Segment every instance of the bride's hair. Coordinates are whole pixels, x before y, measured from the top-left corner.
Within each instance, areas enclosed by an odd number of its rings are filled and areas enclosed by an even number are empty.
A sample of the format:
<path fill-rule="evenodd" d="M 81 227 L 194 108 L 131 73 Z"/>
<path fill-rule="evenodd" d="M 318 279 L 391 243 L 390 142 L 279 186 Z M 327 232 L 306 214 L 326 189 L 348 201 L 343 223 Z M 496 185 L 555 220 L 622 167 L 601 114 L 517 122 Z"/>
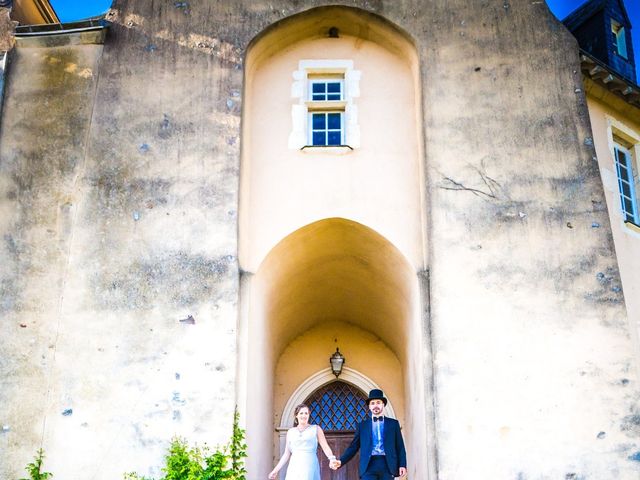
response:
<path fill-rule="evenodd" d="M 297 405 L 294 410 L 294 424 L 293 422 L 294 427 L 298 426 L 299 421 L 298 423 L 297 415 L 302 408 L 307 408 L 307 411 L 308 409 L 310 413 L 310 410 L 307 404 L 302 403 L 302 404 Z"/>

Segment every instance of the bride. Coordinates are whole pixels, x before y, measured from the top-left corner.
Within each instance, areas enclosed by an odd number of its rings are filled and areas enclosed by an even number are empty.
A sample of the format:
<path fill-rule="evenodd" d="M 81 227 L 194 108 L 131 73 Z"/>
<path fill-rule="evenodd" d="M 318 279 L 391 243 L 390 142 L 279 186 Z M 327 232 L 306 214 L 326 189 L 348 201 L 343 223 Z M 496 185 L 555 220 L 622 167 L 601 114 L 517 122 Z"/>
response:
<path fill-rule="evenodd" d="M 322 429 L 317 425 L 309 425 L 310 410 L 306 404 L 300 404 L 294 410 L 294 427 L 288 430 L 286 438 L 286 449 L 279 462 L 267 477 L 271 480 L 275 480 L 279 471 L 291 457 L 285 480 L 320 480 L 320 470 L 316 452 L 319 444 L 330 462 L 335 462 L 336 458 L 327 442 Z"/>

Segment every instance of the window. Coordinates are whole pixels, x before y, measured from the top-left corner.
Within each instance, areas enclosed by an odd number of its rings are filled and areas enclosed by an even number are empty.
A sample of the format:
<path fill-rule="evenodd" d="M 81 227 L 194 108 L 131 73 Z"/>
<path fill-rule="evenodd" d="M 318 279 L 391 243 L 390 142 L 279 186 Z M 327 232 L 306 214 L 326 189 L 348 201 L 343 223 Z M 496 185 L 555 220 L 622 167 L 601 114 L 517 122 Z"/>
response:
<path fill-rule="evenodd" d="M 310 100 L 315 101 L 339 101 L 343 100 L 343 80 L 310 80 L 310 90 L 311 96 Z"/>
<path fill-rule="evenodd" d="M 344 116 L 346 104 L 344 100 L 344 78 L 316 78 L 310 74 L 309 85 L 309 99 L 307 106 L 309 113 L 308 125 L 309 131 L 307 146 L 337 146 L 344 145 Z M 336 77 L 342 77 L 342 74 L 335 74 Z"/>
<path fill-rule="evenodd" d="M 626 36 L 626 32 L 624 26 L 617 22 L 612 19 L 611 26 L 612 32 L 615 38 L 616 52 L 618 55 L 626 59 L 628 58 L 627 53 Z"/>
<path fill-rule="evenodd" d="M 367 416 L 368 409 L 366 401 L 366 395 L 356 387 L 341 381 L 335 381 L 314 392 L 304 403 L 310 406 L 311 416 L 310 421 L 321 426 L 326 431 L 344 431 L 356 430 L 358 423 Z"/>
<path fill-rule="evenodd" d="M 354 99 L 359 96 L 360 72 L 353 69 L 353 62 L 349 60 L 301 60 L 297 71 L 293 72 L 292 96 L 295 100 L 292 106 L 292 130 L 288 141 L 289 149 L 303 149 L 307 147 L 345 147 L 351 149 L 360 147 L 360 134 L 357 111 Z"/>
<path fill-rule="evenodd" d="M 311 118 L 310 125 L 311 125 L 310 140 L 310 145 L 315 146 L 338 146 L 344 144 L 343 137 L 344 129 L 343 112 L 319 112 L 310 114 Z"/>
<path fill-rule="evenodd" d="M 635 170 L 631 150 L 625 147 L 620 139 L 614 137 L 614 159 L 616 168 L 621 205 L 624 221 L 632 223 L 636 225 L 640 225 L 640 220 L 638 210 L 638 199 L 636 195 L 638 179 L 637 171 Z"/>
<path fill-rule="evenodd" d="M 602 169 L 603 181 L 606 189 L 617 195 L 620 215 L 626 227 L 631 231 L 640 232 L 640 180 L 639 176 L 640 144 L 640 131 L 636 131 L 632 127 L 609 115 L 605 115 L 607 123 L 607 132 L 611 167 Z"/>

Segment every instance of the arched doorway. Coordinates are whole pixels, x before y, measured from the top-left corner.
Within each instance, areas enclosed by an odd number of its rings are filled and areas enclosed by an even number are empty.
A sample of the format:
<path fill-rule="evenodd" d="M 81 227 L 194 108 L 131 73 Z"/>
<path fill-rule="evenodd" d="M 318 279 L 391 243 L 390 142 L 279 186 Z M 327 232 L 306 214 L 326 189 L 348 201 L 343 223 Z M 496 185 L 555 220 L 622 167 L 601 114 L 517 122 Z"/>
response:
<path fill-rule="evenodd" d="M 367 415 L 366 400 L 369 390 L 381 387 L 359 371 L 345 366 L 338 380 L 329 368 L 321 370 L 303 381 L 293 393 L 284 408 L 278 430 L 280 439 L 279 456 L 284 452 L 286 433 L 292 426 L 295 407 L 301 403 L 309 404 L 312 414 L 311 422 L 322 427 L 335 454 L 339 457 L 351 440 L 357 423 Z M 318 457 L 321 467 L 322 479 L 341 480 L 358 479 L 357 472 L 358 457 L 351 461 L 348 466 L 334 473 L 330 470 L 323 454 L 319 449 Z M 384 414 L 397 419 L 394 398 L 389 398 Z M 287 470 L 283 470 L 280 478 L 284 479 Z"/>
<path fill-rule="evenodd" d="M 403 427 L 411 478 L 427 478 L 425 460 L 429 458 L 428 422 L 432 403 L 424 399 L 430 372 L 422 367 L 429 354 L 424 349 L 420 300 L 421 279 L 394 245 L 370 228 L 347 219 L 330 218 L 305 226 L 283 239 L 269 254 L 256 274 L 243 276 L 245 318 L 240 323 L 244 329 L 240 370 L 246 375 L 241 385 L 247 389 L 238 397 L 246 403 L 239 405 L 246 414 L 251 478 L 266 475 L 280 456 L 279 427 L 286 427 L 293 417 L 286 404 L 305 380 L 321 370 L 328 376 L 328 359 L 338 346 L 352 369 L 363 373 L 394 402 L 395 416 Z M 306 400 L 315 389 L 299 399 Z M 316 386 L 327 384 L 330 377 Z"/>

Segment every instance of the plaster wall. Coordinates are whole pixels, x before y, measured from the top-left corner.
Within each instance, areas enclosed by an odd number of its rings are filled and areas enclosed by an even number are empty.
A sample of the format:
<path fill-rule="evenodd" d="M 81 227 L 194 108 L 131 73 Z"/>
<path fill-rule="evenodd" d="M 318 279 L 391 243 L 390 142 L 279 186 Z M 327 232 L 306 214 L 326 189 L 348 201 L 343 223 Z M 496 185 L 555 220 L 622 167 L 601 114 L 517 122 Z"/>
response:
<path fill-rule="evenodd" d="M 528 2 L 447 3 L 450 15 L 442 18 L 444 4 L 436 1 L 430 13 L 436 20 L 423 53 L 425 118 L 427 165 L 432 348 L 434 353 L 439 479 L 503 478 L 637 478 L 638 430 L 634 423 L 639 395 L 637 353 L 629 328 L 622 293 L 612 288 L 620 282 L 599 172 L 594 157 L 575 41 L 544 7 Z M 592 222 L 605 226 L 593 230 Z M 608 278 L 602 283 L 599 271 Z"/>
<path fill-rule="evenodd" d="M 237 220 L 243 57 L 252 39 L 273 23 L 329 1 L 152 2 L 116 0 L 108 19 L 114 22 L 104 45 L 13 52 L 0 131 L 0 209 L 2 213 L 2 317 L 0 341 L 2 423 L 10 428 L 0 434 L 0 477 L 17 477 L 40 445 L 47 453 L 46 467 L 59 478 L 114 479 L 129 469 L 157 475 L 163 450 L 174 432 L 215 444 L 228 438 L 236 388 L 246 385 L 242 372 L 235 380 L 239 282 Z M 402 359 L 402 348 L 391 347 L 405 369 L 405 391 L 433 406 L 435 473 L 416 478 L 464 480 L 474 478 L 637 478 L 640 454 L 638 361 L 622 293 L 611 289 L 620 282 L 602 184 L 592 148 L 575 41 L 541 2 L 484 0 L 378 1 L 345 3 L 379 15 L 404 28 L 416 47 L 423 121 L 417 138 L 424 143 L 424 236 L 429 238 L 420 306 L 408 303 L 404 335 L 416 327 L 424 333 L 410 353 L 426 338 L 434 354 L 432 364 L 425 354 Z M 240 347 L 254 333 L 241 323 Z M 264 358 L 275 366 L 274 344 L 270 343 Z M 434 371 L 433 396 L 425 373 Z M 412 248 L 401 247 L 406 258 L 412 259 Z M 415 413 L 405 405 L 405 419 Z M 415 389 L 422 371 L 423 388 Z"/>
<path fill-rule="evenodd" d="M 2 422 L 7 428 L 0 437 L 0 478 L 19 478 L 39 447 L 46 452 L 45 468 L 59 478 L 119 479 L 128 470 L 159 477 L 162 456 L 173 435 L 182 435 L 194 442 L 224 443 L 230 438 L 235 398 L 235 364 L 238 268 L 236 262 L 237 144 L 227 143 L 239 126 L 239 110 L 212 107 L 241 90 L 241 76 L 236 75 L 237 85 L 220 92 L 221 83 L 233 84 L 234 71 L 226 61 L 148 34 L 155 20 L 164 26 L 165 14 L 183 20 L 184 12 L 171 10 L 157 16 L 149 12 L 120 21 L 115 13 L 106 46 L 84 45 L 50 48 L 16 48 L 12 53 L 0 134 L 1 285 L 2 311 L 0 351 Z"/>

